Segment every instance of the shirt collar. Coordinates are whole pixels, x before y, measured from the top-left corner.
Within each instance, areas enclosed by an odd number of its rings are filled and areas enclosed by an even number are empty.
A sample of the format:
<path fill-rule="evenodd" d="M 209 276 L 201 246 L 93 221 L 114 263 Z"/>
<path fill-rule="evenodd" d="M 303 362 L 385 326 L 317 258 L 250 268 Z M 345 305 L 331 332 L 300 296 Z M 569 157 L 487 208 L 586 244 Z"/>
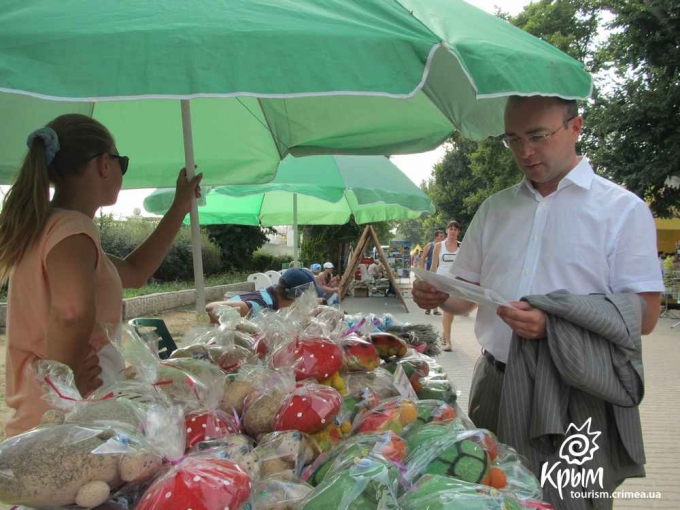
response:
<path fill-rule="evenodd" d="M 560 182 L 557 189 L 559 190 L 571 185 L 576 185 L 586 190 L 590 189 L 595 174 L 586 155 L 582 156 L 579 162 Z M 535 195 L 538 193 L 534 188 L 530 181 L 524 176 L 522 180 L 515 186 L 515 194 L 519 193 L 523 188 Z"/>

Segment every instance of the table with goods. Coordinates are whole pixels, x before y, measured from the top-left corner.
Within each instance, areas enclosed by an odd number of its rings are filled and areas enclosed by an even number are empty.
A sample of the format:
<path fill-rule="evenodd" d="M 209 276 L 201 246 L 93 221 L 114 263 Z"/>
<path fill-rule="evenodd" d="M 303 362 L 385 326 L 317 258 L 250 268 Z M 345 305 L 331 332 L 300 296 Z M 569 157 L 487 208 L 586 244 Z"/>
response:
<path fill-rule="evenodd" d="M 38 381 L 51 408 L 38 427 L 0 443 L 0 501 L 19 508 L 178 509 L 206 510 L 221 509 L 335 509 L 360 510 L 391 509 L 502 509 L 545 508 L 539 483 L 512 447 L 499 443 L 491 432 L 476 428 L 456 402 L 457 392 L 436 359 L 439 354 L 438 336 L 430 325 L 399 324 L 391 315 L 344 315 L 338 308 L 319 306 L 313 292 L 302 295 L 290 308 L 262 313 L 249 320 L 238 317 L 230 307 L 220 308 L 220 325 L 195 325 L 168 359 L 159 358 L 156 338 L 127 326 L 110 339 L 127 363 L 122 379 L 83 398 L 77 391 L 71 369 L 59 363 L 41 360 L 32 367 L 29 375 Z"/>

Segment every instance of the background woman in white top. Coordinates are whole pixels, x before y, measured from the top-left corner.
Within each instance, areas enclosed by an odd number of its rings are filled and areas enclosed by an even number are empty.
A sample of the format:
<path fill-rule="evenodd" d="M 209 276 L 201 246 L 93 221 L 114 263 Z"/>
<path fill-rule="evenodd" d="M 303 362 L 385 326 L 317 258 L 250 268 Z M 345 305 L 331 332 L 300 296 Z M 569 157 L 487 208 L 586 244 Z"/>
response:
<path fill-rule="evenodd" d="M 459 248 L 458 236 L 460 232 L 460 226 L 457 221 L 451 220 L 447 226 L 446 232 L 447 236 L 445 240 L 435 245 L 435 249 L 433 257 L 432 270 L 438 274 L 449 275 Z M 453 315 L 443 311 L 443 316 L 442 323 L 443 327 L 444 351 L 451 352 L 451 331 L 453 320 Z"/>

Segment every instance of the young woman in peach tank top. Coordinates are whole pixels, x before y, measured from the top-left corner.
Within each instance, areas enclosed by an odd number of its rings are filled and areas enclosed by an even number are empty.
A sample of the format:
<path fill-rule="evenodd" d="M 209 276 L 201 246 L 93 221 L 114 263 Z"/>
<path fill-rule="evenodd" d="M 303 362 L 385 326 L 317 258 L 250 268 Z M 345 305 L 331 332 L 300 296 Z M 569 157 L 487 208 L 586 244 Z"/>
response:
<path fill-rule="evenodd" d="M 174 203 L 151 236 L 123 260 L 103 253 L 93 218 L 99 207 L 115 204 L 130 160 L 119 153 L 112 135 L 102 124 L 84 115 L 68 114 L 59 117 L 30 135 L 27 142 L 29 148 L 15 183 L 7 194 L 0 217 L 0 283 L 9 280 L 7 322 L 6 402 L 15 412 L 4 428 L 10 437 L 36 426 L 47 407 L 39 387 L 30 372 L 33 361 L 40 359 L 56 360 L 71 366 L 79 390 L 84 395 L 117 379 L 123 361 L 109 343 L 102 324 L 120 324 L 122 316 L 122 288 L 142 286 L 158 267 L 167 253 L 190 207 L 192 198 L 199 195 L 200 174 L 189 182 L 183 169 L 178 179 Z M 55 194 L 50 202 L 50 185 L 54 186 Z"/>

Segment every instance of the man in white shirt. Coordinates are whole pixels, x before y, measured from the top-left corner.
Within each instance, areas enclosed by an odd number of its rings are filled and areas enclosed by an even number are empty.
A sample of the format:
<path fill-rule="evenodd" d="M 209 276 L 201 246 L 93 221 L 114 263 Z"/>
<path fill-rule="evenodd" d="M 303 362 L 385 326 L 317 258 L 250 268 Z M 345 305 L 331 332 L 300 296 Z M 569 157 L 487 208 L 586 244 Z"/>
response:
<path fill-rule="evenodd" d="M 484 352 L 475 368 L 470 392 L 469 415 L 477 426 L 496 431 L 504 371 L 513 331 L 525 339 L 540 339 L 546 336 L 546 318 L 543 312 L 518 299 L 524 296 L 565 289 L 574 294 L 611 293 L 637 293 L 647 304 L 642 323 L 642 334 L 649 334 L 656 325 L 663 285 L 656 255 L 656 233 L 652 216 L 647 206 L 640 198 L 594 173 L 587 159 L 575 152 L 583 121 L 578 114 L 576 102 L 557 98 L 516 96 L 509 99 L 505 111 L 505 144 L 513 153 L 516 163 L 525 175 L 521 182 L 492 196 L 481 205 L 468 230 L 451 271 L 458 278 L 495 290 L 512 302 L 512 307 L 479 308 L 474 331 Z M 430 309 L 439 306 L 453 314 L 469 313 L 477 305 L 436 291 L 434 287 L 419 281 L 414 284 L 413 298 L 421 308 Z"/>

